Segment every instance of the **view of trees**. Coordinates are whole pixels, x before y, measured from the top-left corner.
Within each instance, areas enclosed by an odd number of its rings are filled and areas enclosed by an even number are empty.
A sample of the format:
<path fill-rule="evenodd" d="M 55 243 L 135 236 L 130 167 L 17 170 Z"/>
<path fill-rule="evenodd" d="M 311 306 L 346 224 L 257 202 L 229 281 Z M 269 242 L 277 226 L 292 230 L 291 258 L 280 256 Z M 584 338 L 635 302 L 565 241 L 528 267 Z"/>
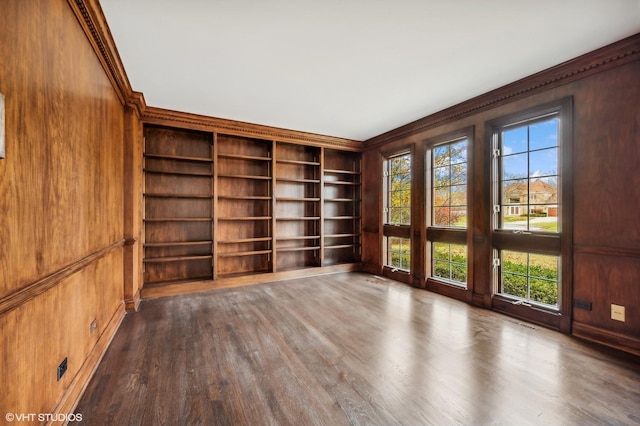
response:
<path fill-rule="evenodd" d="M 467 139 L 460 141 L 436 147 L 433 151 L 432 196 L 433 213 L 432 222 L 434 226 L 457 227 L 466 226 L 467 208 Z"/>
<path fill-rule="evenodd" d="M 388 159 L 388 207 L 387 223 L 409 225 L 411 218 L 411 158 L 410 154 L 406 154 Z"/>

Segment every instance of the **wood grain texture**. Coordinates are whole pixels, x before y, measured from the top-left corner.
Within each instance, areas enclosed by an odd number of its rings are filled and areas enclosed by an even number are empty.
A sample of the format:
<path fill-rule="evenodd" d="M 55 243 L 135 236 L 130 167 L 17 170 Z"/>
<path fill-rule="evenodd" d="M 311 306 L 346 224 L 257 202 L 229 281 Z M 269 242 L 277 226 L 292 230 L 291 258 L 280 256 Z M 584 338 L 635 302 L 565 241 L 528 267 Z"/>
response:
<path fill-rule="evenodd" d="M 155 107 L 146 107 L 143 113 L 143 119 L 145 123 L 181 128 L 186 128 L 252 138 L 259 138 L 284 142 L 291 142 L 299 144 L 353 151 L 361 151 L 364 147 L 363 143 L 359 141 L 299 131 L 285 129 L 261 125 L 182 112 L 173 111 Z"/>
<path fill-rule="evenodd" d="M 438 295 L 370 275 L 349 273 L 148 301 L 143 301 L 139 314 L 127 316 L 76 410 L 88 424 L 314 424 L 318 425 L 371 424 L 635 424 L 640 418 L 639 394 L 640 368 L 637 359 L 624 358 L 558 333 L 536 327 Z"/>
<path fill-rule="evenodd" d="M 132 107 L 125 108 L 124 125 L 123 163 L 125 184 L 123 197 L 124 223 L 124 234 L 127 238 L 124 255 L 124 297 L 127 310 L 136 310 L 140 300 L 140 290 L 143 284 L 143 275 L 142 260 L 144 255 L 143 240 L 143 213 L 144 209 L 143 186 L 143 128 L 139 116 Z"/>
<path fill-rule="evenodd" d="M 4 413 L 49 413 L 64 399 L 80 393 L 89 377 L 81 371 L 92 371 L 98 360 L 88 354 L 105 350 L 97 342 L 122 304 L 123 288 L 123 126 L 123 106 L 120 98 L 70 4 L 64 0 L 30 1 L 2 0 L 0 51 L 0 92 L 6 95 L 7 157 L 0 162 L 0 300 L 17 302 L 0 315 L 0 374 L 4 387 L 0 401 L 0 411 Z M 59 382 L 55 370 L 64 358 L 68 358 L 68 370 Z"/>
<path fill-rule="evenodd" d="M 3 65 L 0 71 L 1 90 L 6 96 L 6 112 L 7 158 L 0 163 L 0 209 L 3 213 L 0 232 L 0 296 L 18 290 L 122 238 L 122 157 L 123 109 L 100 64 L 67 4 L 63 1 L 41 2 L 3 1 L 2 21 L 3 37 L 0 49 Z"/>
<path fill-rule="evenodd" d="M 640 138 L 640 111 L 636 105 L 640 95 L 640 34 L 561 65 L 425 118 L 366 142 L 367 150 L 363 152 L 364 176 L 363 261 L 365 271 L 378 272 L 382 269 L 381 243 L 382 239 L 381 172 L 380 157 L 415 141 L 424 141 L 473 126 L 475 135 L 471 149 L 471 175 L 472 201 L 470 205 L 472 234 L 468 240 L 472 247 L 469 287 L 473 289 L 472 303 L 476 306 L 514 308 L 499 301 L 492 303 L 495 295 L 492 264 L 493 250 L 502 241 L 492 238 L 492 220 L 491 129 L 487 122 L 566 98 L 573 97 L 573 120 L 569 124 L 573 131 L 573 150 L 563 152 L 563 166 L 568 172 L 564 177 L 563 194 L 573 202 L 573 211 L 562 227 L 570 232 L 561 238 L 560 247 L 563 259 L 563 316 L 547 324 L 569 333 L 573 316 L 581 329 L 586 329 L 602 343 L 608 340 L 612 347 L 621 348 L 631 341 L 628 351 L 635 352 L 640 335 L 640 322 L 632 316 L 630 321 L 622 325 L 610 320 L 610 305 L 622 300 L 629 311 L 634 311 L 640 292 L 634 265 L 640 262 L 640 226 L 637 220 L 640 200 L 634 188 L 640 187 L 638 145 Z M 595 304 L 592 311 L 579 310 L 569 306 L 575 298 Z M 429 286 L 434 290 L 457 298 L 456 294 L 443 287 Z M 535 312 L 530 321 L 541 321 Z M 422 271 L 414 271 L 414 282 Z M 586 262 L 582 254 L 592 255 Z M 419 247 L 420 241 L 413 241 L 414 247 Z M 413 217 L 421 224 L 425 219 Z"/>

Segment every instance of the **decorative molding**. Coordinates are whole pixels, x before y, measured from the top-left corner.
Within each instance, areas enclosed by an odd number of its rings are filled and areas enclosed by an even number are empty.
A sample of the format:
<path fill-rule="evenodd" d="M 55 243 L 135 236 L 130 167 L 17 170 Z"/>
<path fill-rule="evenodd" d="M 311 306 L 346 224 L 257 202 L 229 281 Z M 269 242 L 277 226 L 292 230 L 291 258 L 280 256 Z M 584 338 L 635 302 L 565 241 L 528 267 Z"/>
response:
<path fill-rule="evenodd" d="M 126 312 L 136 312 L 138 311 L 141 300 L 141 295 L 139 289 L 132 298 L 125 298 L 124 300 Z"/>
<path fill-rule="evenodd" d="M 136 114 L 138 118 L 141 118 L 144 112 L 147 107 L 146 102 L 144 98 L 144 95 L 140 92 L 133 91 L 129 97 L 127 101 L 126 105 L 133 110 Z"/>
<path fill-rule="evenodd" d="M 640 59 L 640 33 L 537 73 L 507 85 L 412 122 L 365 141 L 365 148 L 370 149 L 424 131 L 428 129 L 451 121 L 460 119 L 482 111 L 566 84 Z"/>
<path fill-rule="evenodd" d="M 83 269 L 92 263 L 104 257 L 113 250 L 124 245 L 125 240 L 122 239 L 87 256 L 57 271 L 50 275 L 0 299 L 0 316 L 23 305 L 38 296 L 59 284 L 61 281 Z"/>
<path fill-rule="evenodd" d="M 577 321 L 573 321 L 572 326 L 572 335 L 579 338 L 617 349 L 640 357 L 640 340 L 636 337 L 625 335 L 607 330 Z"/>
<path fill-rule="evenodd" d="M 107 76 L 111 82 L 118 97 L 123 105 L 133 105 L 139 116 L 145 105 L 144 99 L 141 93 L 133 91 L 130 84 L 113 38 L 98 0 L 66 0 L 75 14 L 96 54 L 104 69 Z"/>
<path fill-rule="evenodd" d="M 311 133 L 237 121 L 169 110 L 153 107 L 147 107 L 144 111 L 142 118 L 145 123 L 171 126 L 176 127 L 252 137 L 264 138 L 272 140 L 333 148 L 351 151 L 361 151 L 364 147 L 363 143 L 359 141 Z"/>
<path fill-rule="evenodd" d="M 629 257 L 640 257 L 640 249 L 628 248 L 621 248 L 609 247 L 586 245 L 574 245 L 573 249 L 573 253 L 578 254 L 587 254 L 601 256 L 606 255 L 606 256 Z"/>
<path fill-rule="evenodd" d="M 127 246 L 134 245 L 137 241 L 138 239 L 135 237 L 126 237 L 124 241 L 124 245 Z"/>

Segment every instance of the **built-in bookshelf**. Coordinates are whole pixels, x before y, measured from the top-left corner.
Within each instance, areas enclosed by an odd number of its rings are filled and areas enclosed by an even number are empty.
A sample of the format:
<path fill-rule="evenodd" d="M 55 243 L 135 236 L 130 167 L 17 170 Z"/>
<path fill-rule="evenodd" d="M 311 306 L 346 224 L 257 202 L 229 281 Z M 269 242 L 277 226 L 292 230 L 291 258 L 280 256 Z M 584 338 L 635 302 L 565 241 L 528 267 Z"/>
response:
<path fill-rule="evenodd" d="M 275 213 L 274 224 L 276 240 L 275 255 L 275 269 L 279 271 L 321 265 L 321 237 L 322 233 L 321 210 L 321 148 L 287 143 L 277 142 L 275 152 L 275 157 L 276 178 L 274 183 L 275 205 Z"/>
<path fill-rule="evenodd" d="M 273 142 L 265 140 L 218 134 L 214 145 L 217 159 L 216 176 L 216 187 L 217 209 L 215 213 L 217 226 L 216 233 L 217 241 L 216 262 L 216 277 L 224 277 L 273 271 L 273 234 L 272 229 L 273 213 L 272 162 Z"/>
<path fill-rule="evenodd" d="M 283 272 L 301 269 L 360 262 L 361 240 L 360 200 L 361 186 L 360 153 L 309 145 L 250 137 L 167 127 L 148 123 L 144 128 L 144 285 L 149 286 L 232 278 L 253 274 Z"/>
<path fill-rule="evenodd" d="M 212 133 L 149 126 L 145 126 L 144 165 L 144 285 L 151 285 L 212 279 L 213 241 L 213 205 L 212 194 L 213 178 Z"/>
<path fill-rule="evenodd" d="M 361 258 L 361 158 L 359 153 L 328 149 L 324 149 L 323 176 L 323 265 L 328 265 L 359 262 Z"/>

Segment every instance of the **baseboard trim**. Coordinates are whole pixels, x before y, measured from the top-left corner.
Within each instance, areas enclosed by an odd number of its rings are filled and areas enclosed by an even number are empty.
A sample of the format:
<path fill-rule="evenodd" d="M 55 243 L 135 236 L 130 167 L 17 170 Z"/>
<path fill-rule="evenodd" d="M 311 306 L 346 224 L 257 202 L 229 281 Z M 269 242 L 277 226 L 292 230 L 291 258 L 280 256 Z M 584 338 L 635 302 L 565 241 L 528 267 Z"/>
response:
<path fill-rule="evenodd" d="M 141 295 L 142 299 L 147 299 L 172 296 L 182 294 L 218 289 L 232 288 L 284 280 L 337 273 L 343 272 L 362 271 L 362 263 L 352 263 L 320 267 L 306 268 L 288 271 L 245 275 L 234 277 L 218 278 L 214 280 L 209 280 L 164 284 L 146 285 L 141 291 Z"/>
<path fill-rule="evenodd" d="M 132 298 L 128 298 L 124 300 L 126 312 L 137 312 L 141 301 L 141 295 L 139 289 Z"/>
<path fill-rule="evenodd" d="M 640 339 L 606 330 L 582 323 L 574 321 L 572 325 L 572 335 L 579 338 L 603 345 L 609 347 L 638 356 L 640 356 Z"/>
<path fill-rule="evenodd" d="M 73 413 L 79 401 L 111 342 L 123 319 L 125 314 L 125 303 L 121 302 L 118 306 L 108 323 L 104 331 L 87 357 L 76 375 L 60 399 L 59 403 L 52 410 L 53 418 L 63 417 L 62 414 L 69 414 Z M 64 424 L 63 422 L 46 422 L 47 425 L 55 425 Z"/>

